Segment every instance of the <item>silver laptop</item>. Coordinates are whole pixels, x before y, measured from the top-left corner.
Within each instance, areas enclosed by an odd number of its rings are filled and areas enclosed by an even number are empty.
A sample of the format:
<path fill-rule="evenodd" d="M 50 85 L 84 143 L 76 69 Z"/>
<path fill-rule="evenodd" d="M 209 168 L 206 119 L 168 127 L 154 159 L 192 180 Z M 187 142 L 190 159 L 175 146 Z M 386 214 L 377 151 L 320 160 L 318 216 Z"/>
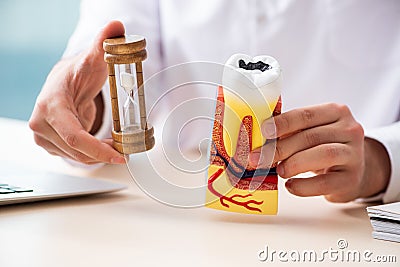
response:
<path fill-rule="evenodd" d="M 30 202 L 70 197 L 112 192 L 125 189 L 125 185 L 110 182 L 94 178 L 88 178 L 71 176 L 43 171 L 39 171 L 15 166 L 0 162 L 0 205 L 16 204 L 17 203 Z"/>

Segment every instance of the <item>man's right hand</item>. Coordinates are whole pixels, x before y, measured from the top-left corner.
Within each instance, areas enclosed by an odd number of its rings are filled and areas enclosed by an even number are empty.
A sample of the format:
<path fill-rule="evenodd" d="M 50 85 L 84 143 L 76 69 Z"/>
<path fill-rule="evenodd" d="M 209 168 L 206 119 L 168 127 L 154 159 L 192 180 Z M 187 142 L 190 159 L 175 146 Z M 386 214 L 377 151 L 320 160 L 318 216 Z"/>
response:
<path fill-rule="evenodd" d="M 34 131 L 34 139 L 36 143 L 52 154 L 87 164 L 92 164 L 101 162 L 117 164 L 125 163 L 124 157 L 111 147 L 111 140 L 99 140 L 92 136 L 98 129 L 101 122 L 103 110 L 101 95 L 101 90 L 107 76 L 107 66 L 103 59 L 104 53 L 102 46 L 104 39 L 124 35 L 124 27 L 121 22 L 112 21 L 101 30 L 91 48 L 74 57 L 63 59 L 56 64 L 48 76 L 44 85 L 38 97 L 32 114 L 29 123 L 30 128 Z"/>

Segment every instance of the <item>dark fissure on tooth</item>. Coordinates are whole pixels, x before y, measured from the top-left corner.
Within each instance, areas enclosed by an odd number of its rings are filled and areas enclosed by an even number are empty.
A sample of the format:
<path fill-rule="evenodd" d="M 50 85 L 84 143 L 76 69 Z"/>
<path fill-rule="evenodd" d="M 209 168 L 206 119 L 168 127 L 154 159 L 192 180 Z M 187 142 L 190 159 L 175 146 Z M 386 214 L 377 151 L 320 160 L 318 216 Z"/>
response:
<path fill-rule="evenodd" d="M 249 62 L 248 61 L 247 65 L 243 59 L 240 59 L 239 62 L 239 68 L 241 68 L 247 70 L 254 70 L 256 69 L 261 71 L 262 72 L 263 72 L 272 68 L 270 65 L 261 61 L 255 62 L 257 63 Z"/>

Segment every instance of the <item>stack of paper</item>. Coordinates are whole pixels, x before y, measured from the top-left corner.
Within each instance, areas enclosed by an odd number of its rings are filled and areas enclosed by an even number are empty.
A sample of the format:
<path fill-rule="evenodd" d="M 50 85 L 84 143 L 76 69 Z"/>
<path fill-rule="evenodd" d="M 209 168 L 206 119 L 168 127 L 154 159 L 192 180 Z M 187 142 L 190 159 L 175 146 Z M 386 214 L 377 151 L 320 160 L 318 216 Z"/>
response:
<path fill-rule="evenodd" d="M 400 242 L 400 201 L 395 203 L 381 205 L 377 206 L 367 207 L 367 211 L 371 221 L 372 226 L 374 231 L 373 230 L 372 236 L 377 239 L 387 240 L 389 241 Z"/>

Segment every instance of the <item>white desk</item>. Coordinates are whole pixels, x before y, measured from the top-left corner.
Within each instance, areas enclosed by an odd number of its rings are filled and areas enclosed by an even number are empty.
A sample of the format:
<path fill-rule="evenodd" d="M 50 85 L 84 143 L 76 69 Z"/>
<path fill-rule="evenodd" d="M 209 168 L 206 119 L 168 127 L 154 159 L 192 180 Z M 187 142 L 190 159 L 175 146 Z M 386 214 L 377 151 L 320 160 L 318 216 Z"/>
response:
<path fill-rule="evenodd" d="M 283 265 L 276 257 L 272 265 L 270 259 L 265 262 L 260 262 L 257 257 L 258 252 L 267 245 L 270 250 L 284 250 L 288 252 L 292 250 L 314 250 L 319 254 L 330 248 L 337 249 L 337 240 L 342 238 L 348 241 L 348 250 L 370 250 L 374 255 L 395 255 L 398 263 L 384 264 L 371 264 L 367 266 L 398 266 L 400 259 L 400 244 L 376 240 L 371 237 L 372 229 L 363 204 L 332 204 L 319 197 L 307 198 L 294 197 L 287 192 L 280 183 L 279 216 L 256 216 L 227 213 L 204 208 L 188 209 L 173 208 L 156 202 L 140 191 L 132 181 L 125 166 L 106 166 L 94 171 L 83 170 L 71 167 L 60 159 L 49 155 L 34 144 L 31 132 L 25 122 L 4 119 L 0 119 L 0 160 L 18 162 L 22 165 L 77 175 L 104 178 L 129 185 L 129 189 L 113 194 L 11 206 L 0 207 L 0 267 L 19 266 L 230 266 L 260 266 Z M 326 259 L 322 265 L 339 265 Z M 301 264 L 296 261 L 295 265 L 311 265 L 306 262 Z"/>

